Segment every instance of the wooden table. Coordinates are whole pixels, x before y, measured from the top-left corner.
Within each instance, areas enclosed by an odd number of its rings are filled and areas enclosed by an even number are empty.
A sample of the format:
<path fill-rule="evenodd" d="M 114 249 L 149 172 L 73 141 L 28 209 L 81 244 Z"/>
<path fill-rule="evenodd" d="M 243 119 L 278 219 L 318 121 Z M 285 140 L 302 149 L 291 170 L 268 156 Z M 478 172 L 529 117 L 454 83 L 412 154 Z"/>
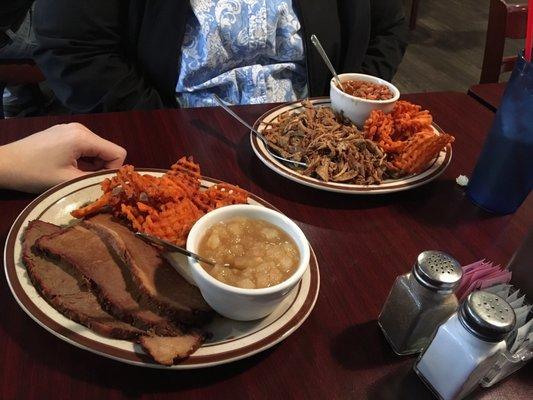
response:
<path fill-rule="evenodd" d="M 232 364 L 196 371 L 162 371 L 129 366 L 78 349 L 49 334 L 24 313 L 14 300 L 4 279 L 0 280 L 0 399 L 58 398 L 99 399 L 253 398 L 416 399 L 433 398 L 411 370 L 415 358 L 394 356 L 375 321 L 395 277 L 409 270 L 418 253 L 427 249 L 438 249 L 448 252 L 465 264 L 484 258 L 506 264 L 525 236 L 533 215 L 533 201 L 527 200 L 514 215 L 492 216 L 472 205 L 454 179 L 460 174 L 470 174 L 492 120 L 492 113 L 465 94 L 447 92 L 404 96 L 430 109 L 441 127 L 456 136 L 452 163 L 444 174 L 431 184 L 404 193 L 376 196 L 351 196 L 322 192 L 299 185 L 278 176 L 262 164 L 251 151 L 248 131 L 218 109 L 174 110 L 21 119 L 0 121 L 0 140 L 7 142 L 62 121 L 80 121 L 101 135 L 122 145 L 129 151 L 127 161 L 137 166 L 166 168 L 183 154 L 192 154 L 202 166 L 204 174 L 237 184 L 271 202 L 299 224 L 315 249 L 321 269 L 321 289 L 315 309 L 299 330 L 278 345 L 260 354 Z M 485 399 L 531 399 L 533 365 L 528 366 L 495 388 L 478 392 L 477 397 Z M 0 190 L 0 236 L 3 242 L 14 219 L 34 196 Z M 263 105 L 236 108 L 247 121 L 252 122 L 270 107 Z"/>
<path fill-rule="evenodd" d="M 493 83 L 479 84 L 471 86 L 468 91 L 468 95 L 470 96 L 494 112 L 498 109 L 506 86 L 506 81 L 501 83 Z"/>

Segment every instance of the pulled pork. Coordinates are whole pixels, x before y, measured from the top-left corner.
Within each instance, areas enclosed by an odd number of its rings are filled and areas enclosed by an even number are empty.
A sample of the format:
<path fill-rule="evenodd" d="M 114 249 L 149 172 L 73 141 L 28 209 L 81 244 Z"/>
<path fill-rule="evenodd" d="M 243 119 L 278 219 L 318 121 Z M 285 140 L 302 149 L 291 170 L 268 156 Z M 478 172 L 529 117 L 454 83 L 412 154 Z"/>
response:
<path fill-rule="evenodd" d="M 378 184 L 382 182 L 384 173 L 386 169 L 384 153 L 374 142 L 365 138 L 355 125 L 335 114 L 330 107 L 315 107 L 307 100 L 302 102 L 305 111 L 295 113 L 287 112 L 282 114 L 263 131 L 263 135 L 267 138 L 270 147 L 280 155 L 285 158 L 306 163 L 308 167 L 301 172 L 305 175 L 317 177 L 327 182 L 339 182 L 355 184 Z"/>

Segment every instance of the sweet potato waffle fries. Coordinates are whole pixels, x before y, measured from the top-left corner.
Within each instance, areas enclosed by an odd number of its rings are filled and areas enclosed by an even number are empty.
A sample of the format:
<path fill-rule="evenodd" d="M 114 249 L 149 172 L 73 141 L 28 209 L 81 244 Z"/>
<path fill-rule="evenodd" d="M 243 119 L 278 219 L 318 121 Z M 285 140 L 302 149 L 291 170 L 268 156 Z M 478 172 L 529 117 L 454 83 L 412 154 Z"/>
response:
<path fill-rule="evenodd" d="M 394 110 L 389 115 L 380 110 L 373 110 L 364 125 L 365 138 L 375 142 L 387 153 L 387 160 L 388 174 L 396 177 L 405 175 L 414 174 L 422 172 L 430 161 L 435 158 L 444 147 L 454 141 L 454 137 L 448 134 L 437 134 L 432 127 L 432 117 L 428 110 L 422 110 L 420 106 L 401 100 L 396 103 Z"/>
<path fill-rule="evenodd" d="M 181 246 L 185 245 L 187 236 L 193 224 L 206 213 L 222 206 L 247 202 L 247 192 L 240 188 L 226 183 L 215 184 L 204 191 L 200 191 L 200 166 L 191 158 L 183 157 L 173 165 L 167 173 L 160 177 L 156 177 L 148 174 L 142 175 L 135 171 L 133 166 L 127 165 L 120 168 L 115 176 L 102 182 L 101 187 L 104 193 L 98 200 L 71 213 L 76 218 L 82 218 L 105 210 L 110 209 L 115 216 L 127 218 L 135 231 L 141 231 L 161 238 Z"/>

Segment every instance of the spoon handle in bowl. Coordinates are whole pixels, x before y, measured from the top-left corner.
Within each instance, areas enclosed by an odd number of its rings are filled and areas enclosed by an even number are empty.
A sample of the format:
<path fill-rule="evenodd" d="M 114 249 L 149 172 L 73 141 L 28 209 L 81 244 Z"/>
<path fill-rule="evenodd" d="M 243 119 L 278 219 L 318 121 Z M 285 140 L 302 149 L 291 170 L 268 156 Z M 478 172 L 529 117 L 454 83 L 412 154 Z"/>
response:
<path fill-rule="evenodd" d="M 268 152 L 275 158 L 287 163 L 292 164 L 303 167 L 307 167 L 307 164 L 303 162 L 288 159 L 280 156 L 276 154 L 270 150 L 270 145 L 268 141 L 259 131 L 255 129 L 240 117 L 228 107 L 220 97 L 213 93 L 213 97 L 218 104 L 229 114 L 256 135 L 264 144 Z"/>
<path fill-rule="evenodd" d="M 181 253 L 198 261 L 200 261 L 214 266 L 216 264 L 214 262 L 198 255 L 187 250 L 170 242 L 163 240 L 151 235 L 141 232 L 136 232 L 135 234 L 145 240 L 159 245 L 165 247 L 168 251 Z"/>
<path fill-rule="evenodd" d="M 316 35 L 312 34 L 314 35 L 311 35 L 311 41 L 323 59 L 325 63 L 330 70 L 341 89 L 344 90 L 341 82 L 330 60 Z"/>

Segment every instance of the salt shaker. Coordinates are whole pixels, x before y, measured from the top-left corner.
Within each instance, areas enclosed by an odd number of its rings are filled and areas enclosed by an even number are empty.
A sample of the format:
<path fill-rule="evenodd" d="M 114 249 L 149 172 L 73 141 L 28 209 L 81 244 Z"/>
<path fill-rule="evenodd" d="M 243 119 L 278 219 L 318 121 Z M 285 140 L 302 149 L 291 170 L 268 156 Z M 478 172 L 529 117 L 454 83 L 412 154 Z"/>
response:
<path fill-rule="evenodd" d="M 443 324 L 437 330 L 430 344 L 421 355 L 414 367 L 415 371 L 427 385 L 440 399 L 447 400 L 461 399 L 473 391 L 494 365 L 496 359 L 506 348 L 505 338 L 515 325 L 515 314 L 510 305 L 503 298 L 488 292 L 478 291 L 470 294 L 462 304 L 458 312 L 453 315 Z"/>
<path fill-rule="evenodd" d="M 429 342 L 432 335 L 438 326 L 457 310 L 458 302 L 453 292 L 458 285 L 462 277 L 462 270 L 458 262 L 452 257 L 445 253 L 437 251 L 424 251 L 417 258 L 411 272 L 397 278 L 391 290 L 378 319 L 378 323 L 395 353 L 403 355 L 421 352 Z"/>

